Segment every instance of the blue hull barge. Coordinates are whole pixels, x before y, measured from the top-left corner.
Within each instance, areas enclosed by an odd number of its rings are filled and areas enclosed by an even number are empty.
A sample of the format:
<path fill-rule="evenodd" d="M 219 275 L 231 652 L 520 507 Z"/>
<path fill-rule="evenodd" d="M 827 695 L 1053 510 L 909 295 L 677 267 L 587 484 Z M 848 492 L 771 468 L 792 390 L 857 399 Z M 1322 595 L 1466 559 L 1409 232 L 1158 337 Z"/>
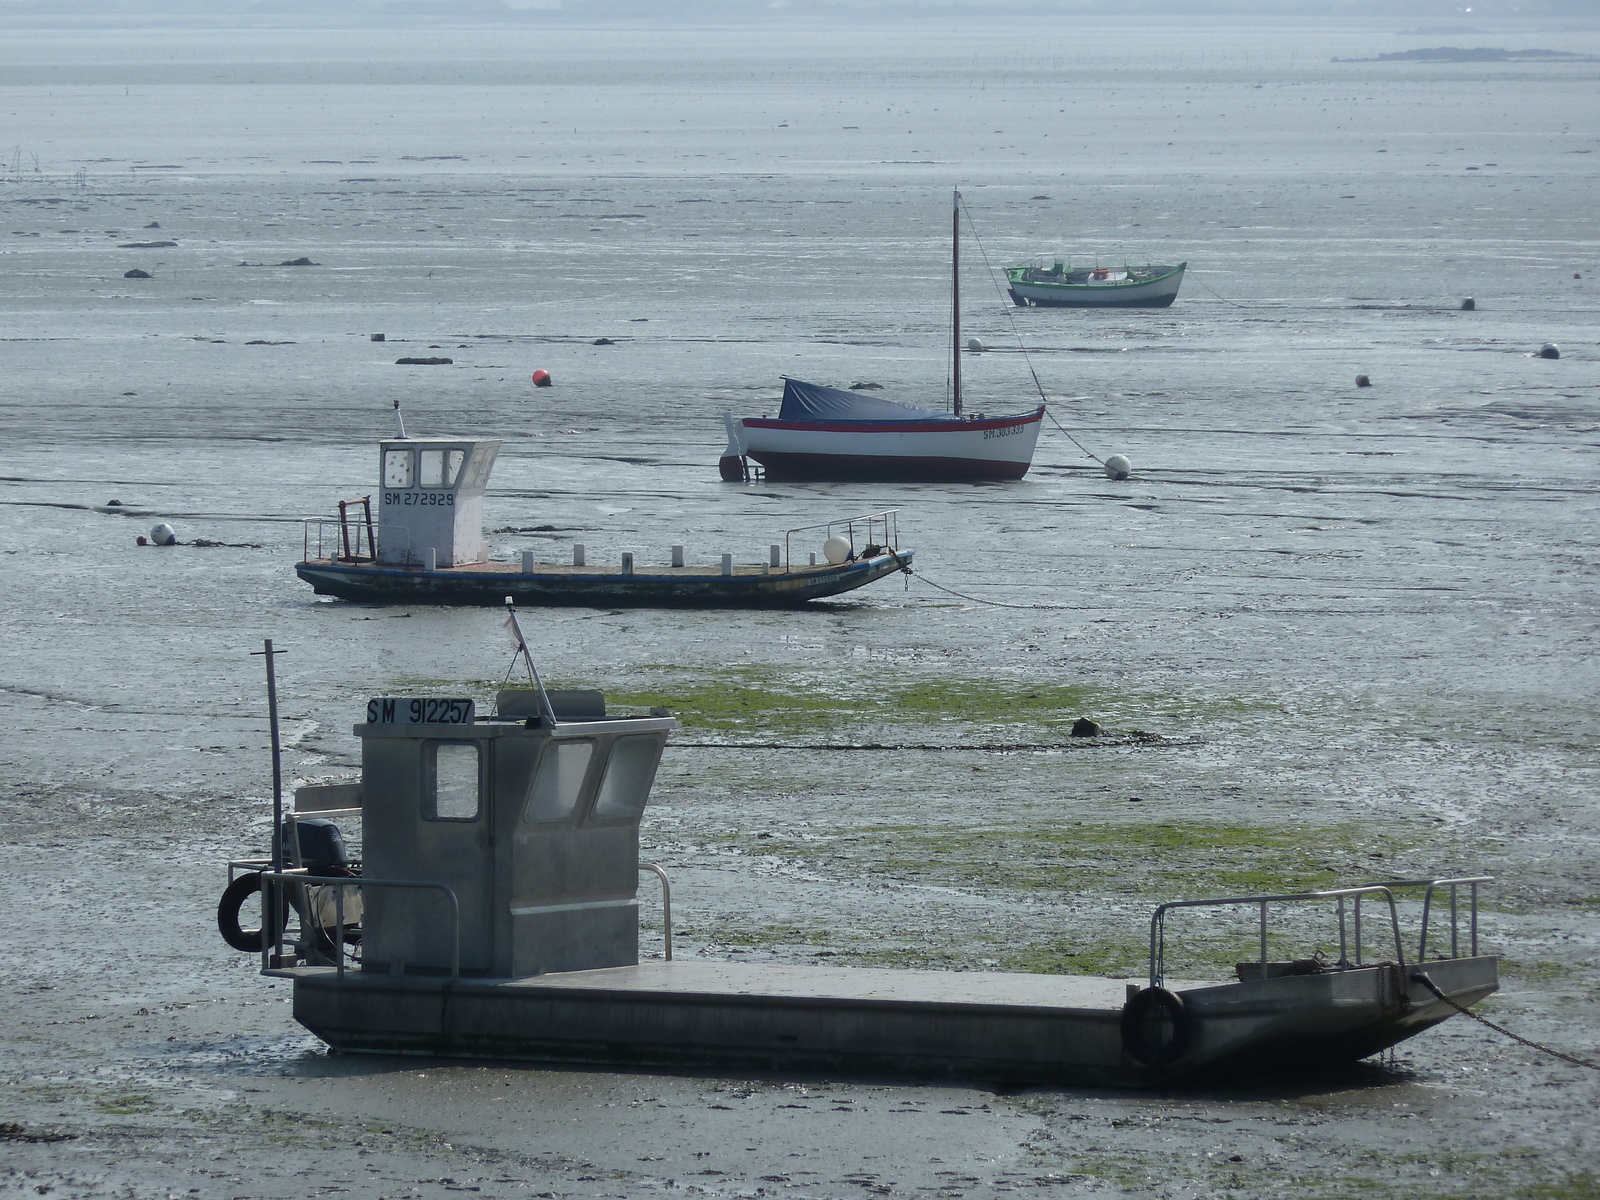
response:
<path fill-rule="evenodd" d="M 490 561 L 483 526 L 484 493 L 501 443 L 492 439 L 406 438 L 402 425 L 399 437 L 379 443 L 380 499 L 376 518 L 371 496 L 339 502 L 337 517 L 305 522 L 304 551 L 295 573 L 319 594 L 368 603 L 424 603 L 444 605 L 502 605 L 508 597 L 522 607 L 547 605 L 782 608 L 848 592 L 900 570 L 909 573 L 914 552 L 898 547 L 897 509 L 789 530 L 758 565 L 735 565 L 731 553 L 709 564 L 689 564 L 684 546 L 671 546 L 667 565 L 636 565 L 633 552 L 622 553 L 615 565 L 589 565 L 583 544 L 572 545 L 570 563 L 538 562 L 532 550 L 523 551 L 518 562 Z M 800 534 L 815 534 L 821 548 L 802 555 Z"/>
<path fill-rule="evenodd" d="M 914 552 L 884 550 L 871 557 L 839 565 L 731 566 L 726 573 L 717 566 L 657 566 L 625 571 L 619 568 L 487 562 L 429 570 L 325 558 L 298 562 L 295 572 L 319 594 L 372 603 L 422 603 L 446 605 L 502 605 L 509 596 L 520 607 L 550 606 L 782 608 L 848 592 L 910 566 Z"/>

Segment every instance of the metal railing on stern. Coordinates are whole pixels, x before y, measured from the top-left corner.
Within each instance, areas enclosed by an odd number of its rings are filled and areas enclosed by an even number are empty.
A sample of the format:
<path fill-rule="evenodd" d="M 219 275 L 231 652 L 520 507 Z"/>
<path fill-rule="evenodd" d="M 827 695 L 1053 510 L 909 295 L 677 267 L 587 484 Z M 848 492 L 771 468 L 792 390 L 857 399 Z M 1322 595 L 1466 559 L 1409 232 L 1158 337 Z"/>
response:
<path fill-rule="evenodd" d="M 324 561 L 348 563 L 368 563 L 377 561 L 377 529 L 379 522 L 351 523 L 336 517 L 302 517 L 303 535 L 303 561 L 311 562 Z M 383 522 L 385 543 L 396 565 L 418 565 L 411 552 L 411 537 L 409 528 L 394 522 Z M 396 559 L 394 554 L 396 546 L 403 546 L 403 553 Z"/>
<path fill-rule="evenodd" d="M 304 561 L 326 558 L 350 563 L 377 560 L 376 527 L 372 512 L 371 496 L 337 501 L 338 516 L 330 518 L 308 518 L 303 520 Z M 315 535 L 315 557 L 312 553 L 313 531 Z"/>
<path fill-rule="evenodd" d="M 1355 940 L 1357 965 L 1361 959 L 1361 926 L 1359 900 L 1362 895 L 1381 894 L 1388 902 L 1397 960 L 1403 965 L 1404 955 L 1396 906 L 1392 892 L 1382 885 L 1287 894 L 1167 902 L 1159 906 L 1152 915 L 1150 939 L 1150 987 L 1162 986 L 1165 976 L 1165 918 L 1169 911 L 1182 908 L 1212 908 L 1258 906 L 1260 911 L 1259 940 L 1263 977 L 1266 971 L 1268 935 L 1268 905 L 1274 903 L 1299 902 L 1323 899 L 1339 899 L 1340 963 L 1351 962 L 1345 935 L 1344 898 L 1356 898 Z"/>
<path fill-rule="evenodd" d="M 334 887 L 335 920 L 333 924 L 332 955 L 338 975 L 342 978 L 346 969 L 345 956 L 346 930 L 353 923 L 346 921 L 345 888 L 380 888 L 430 890 L 443 893 L 449 903 L 451 919 L 450 979 L 459 982 L 461 950 L 460 907 L 455 891 L 443 882 L 376 879 L 368 877 L 324 876 L 311 874 L 307 868 L 290 868 L 279 872 L 261 871 L 262 931 L 273 930 L 272 938 L 262 937 L 262 970 L 265 974 L 282 962 L 287 930 L 273 911 L 282 907 L 279 888 Z M 319 922 L 308 897 L 304 896 L 296 907 L 301 919 L 300 940 L 310 943 L 315 939 L 311 929 L 322 930 L 325 937 L 327 927 Z M 405 961 L 400 959 L 396 973 L 403 978 L 405 974 Z"/>

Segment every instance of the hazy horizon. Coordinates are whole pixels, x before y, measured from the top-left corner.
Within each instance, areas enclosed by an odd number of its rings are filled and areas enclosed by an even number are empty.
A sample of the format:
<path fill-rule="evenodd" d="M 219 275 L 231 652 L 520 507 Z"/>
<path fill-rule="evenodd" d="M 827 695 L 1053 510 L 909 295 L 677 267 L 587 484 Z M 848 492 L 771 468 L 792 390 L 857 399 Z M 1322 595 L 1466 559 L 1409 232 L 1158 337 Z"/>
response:
<path fill-rule="evenodd" d="M 1063 18 L 1201 20 L 1245 17 L 1338 23 L 1369 20 L 1382 28 L 1397 22 L 1419 22 L 1442 33 L 1488 33 L 1551 22 L 1600 23 L 1600 12 L 1591 0 L 1495 0 L 1469 5 L 1431 0 L 934 0 L 922 4 L 898 0 L 776 0 L 755 4 L 742 0 L 305 0 L 0 0 L 0 23 L 61 26 L 89 22 L 281 23 L 286 20 L 309 24 L 455 22 L 468 24 L 623 21 L 665 25 L 711 21 L 721 24 L 747 24 L 884 21 L 913 24 L 969 18 L 1013 20 Z"/>

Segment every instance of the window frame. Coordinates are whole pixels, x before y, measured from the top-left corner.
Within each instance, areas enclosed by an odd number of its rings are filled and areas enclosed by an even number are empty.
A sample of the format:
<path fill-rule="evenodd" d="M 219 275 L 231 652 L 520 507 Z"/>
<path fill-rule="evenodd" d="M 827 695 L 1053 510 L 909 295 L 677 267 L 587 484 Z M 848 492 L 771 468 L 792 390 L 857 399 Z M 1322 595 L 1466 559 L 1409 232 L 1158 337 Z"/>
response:
<path fill-rule="evenodd" d="M 521 806 L 518 824 L 547 827 L 577 824 L 585 815 L 592 800 L 599 739 L 593 736 L 550 739 L 541 751 Z M 535 792 L 548 757 L 560 753 L 564 747 L 584 745 L 590 751 L 571 804 L 562 815 L 539 819 L 530 816 Z"/>
<path fill-rule="evenodd" d="M 448 486 L 445 478 L 446 472 L 446 450 L 438 448 L 429 448 L 418 451 L 416 476 L 417 486 L 421 488 L 437 490 Z M 430 471 L 434 472 L 434 479 L 430 482 Z"/>
<path fill-rule="evenodd" d="M 484 779 L 486 757 L 483 744 L 478 739 L 452 738 L 426 739 L 423 745 L 421 768 L 422 775 L 419 802 L 420 816 L 425 821 L 457 825 L 474 824 L 482 819 L 486 809 Z M 470 748 L 474 754 L 476 769 L 475 808 L 471 816 L 454 816 L 440 815 L 438 808 L 438 754 L 440 746 L 461 746 Z"/>
<path fill-rule="evenodd" d="M 382 477 L 385 490 L 407 490 L 415 487 L 417 479 L 417 462 L 415 452 L 412 448 L 388 448 L 383 451 Z M 407 481 L 403 483 L 391 483 L 390 466 L 391 460 L 402 455 L 406 464 L 405 476 Z"/>
<path fill-rule="evenodd" d="M 610 745 L 594 783 L 593 794 L 585 816 L 585 825 L 601 826 L 638 825 L 648 804 L 660 763 L 666 739 L 664 734 L 652 732 L 621 733 L 612 738 Z M 609 815 L 601 813 L 600 808 L 603 790 L 619 748 L 628 741 L 649 741 L 655 743 L 655 752 L 648 779 L 643 787 L 643 799 L 636 812 L 630 815 Z"/>

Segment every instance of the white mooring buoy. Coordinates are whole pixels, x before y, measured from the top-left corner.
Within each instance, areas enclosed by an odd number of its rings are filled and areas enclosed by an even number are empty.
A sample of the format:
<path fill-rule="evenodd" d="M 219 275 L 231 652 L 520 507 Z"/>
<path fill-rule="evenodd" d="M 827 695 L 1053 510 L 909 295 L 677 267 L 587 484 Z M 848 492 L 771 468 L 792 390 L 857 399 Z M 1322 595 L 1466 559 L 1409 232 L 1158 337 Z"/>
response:
<path fill-rule="evenodd" d="M 836 534 L 825 540 L 823 547 L 823 556 L 830 565 L 839 565 L 845 562 L 851 553 L 852 547 L 850 540 L 843 536 Z"/>
<path fill-rule="evenodd" d="M 150 533 L 150 540 L 153 545 L 160 546 L 177 545 L 177 540 L 174 528 L 170 524 L 163 522 L 154 526 Z"/>
<path fill-rule="evenodd" d="M 1131 475 L 1131 462 L 1125 455 L 1115 454 L 1104 461 L 1103 467 L 1107 476 L 1116 480 L 1126 480 Z"/>
<path fill-rule="evenodd" d="M 986 351 L 986 346 L 982 341 L 976 338 L 969 338 L 966 344 L 966 349 L 971 353 L 982 353 Z"/>

